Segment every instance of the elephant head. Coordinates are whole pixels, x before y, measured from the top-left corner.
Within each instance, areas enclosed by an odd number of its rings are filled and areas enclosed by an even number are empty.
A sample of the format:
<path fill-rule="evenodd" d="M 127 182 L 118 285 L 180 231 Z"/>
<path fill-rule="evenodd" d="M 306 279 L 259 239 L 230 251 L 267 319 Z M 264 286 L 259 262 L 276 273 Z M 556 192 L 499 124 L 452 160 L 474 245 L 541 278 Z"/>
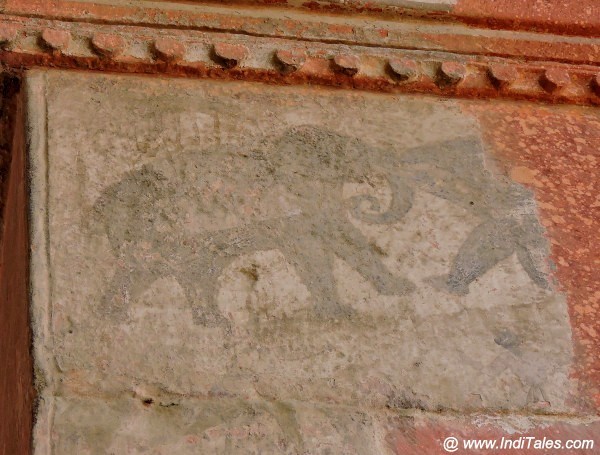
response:
<path fill-rule="evenodd" d="M 298 179 L 298 187 L 293 189 L 307 198 L 315 198 L 314 188 L 307 187 L 306 180 L 318 181 L 327 186 L 332 193 L 329 197 L 336 198 L 337 208 L 344 208 L 350 211 L 353 217 L 368 223 L 379 224 L 389 224 L 399 222 L 412 206 L 413 193 L 398 174 L 397 160 L 393 154 L 367 144 L 363 141 L 328 130 L 312 126 L 302 126 L 291 128 L 274 140 L 269 159 L 281 180 L 292 181 Z M 356 195 L 342 202 L 341 195 L 343 184 L 349 182 L 363 182 L 374 175 L 384 175 L 392 194 L 392 200 L 387 208 L 382 208 L 379 200 L 371 195 Z"/>

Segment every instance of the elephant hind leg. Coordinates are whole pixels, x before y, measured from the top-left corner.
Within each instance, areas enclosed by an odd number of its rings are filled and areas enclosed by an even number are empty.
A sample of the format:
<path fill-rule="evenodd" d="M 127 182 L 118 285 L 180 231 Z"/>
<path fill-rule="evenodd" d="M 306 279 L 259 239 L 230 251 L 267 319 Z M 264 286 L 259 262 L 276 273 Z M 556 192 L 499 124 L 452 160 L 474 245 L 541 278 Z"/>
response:
<path fill-rule="evenodd" d="M 158 278 L 158 274 L 147 268 L 136 264 L 129 268 L 119 268 L 115 271 L 106 291 L 102 297 L 99 308 L 99 313 L 104 316 L 112 318 L 116 320 L 120 320 L 126 316 L 131 302 L 136 299 Z"/>
<path fill-rule="evenodd" d="M 131 281 L 129 275 L 120 270 L 116 270 L 109 284 L 100 301 L 100 305 L 98 307 L 98 313 L 106 317 L 112 317 L 115 319 L 121 319 L 126 315 L 128 306 L 130 299 L 130 293 Z"/>

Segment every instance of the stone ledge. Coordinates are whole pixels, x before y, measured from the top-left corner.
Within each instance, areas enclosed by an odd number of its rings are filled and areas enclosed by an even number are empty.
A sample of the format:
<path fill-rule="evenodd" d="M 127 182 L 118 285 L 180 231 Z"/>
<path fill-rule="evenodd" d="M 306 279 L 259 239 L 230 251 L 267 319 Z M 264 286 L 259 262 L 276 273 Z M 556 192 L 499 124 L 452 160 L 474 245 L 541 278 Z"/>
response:
<path fill-rule="evenodd" d="M 38 438 L 38 450 L 48 443 L 53 449 L 53 453 L 84 453 L 89 450 L 110 453 L 124 453 L 128 450 L 152 450 L 155 454 L 238 453 L 325 453 L 368 454 L 394 453 L 399 455 L 442 454 L 444 438 L 495 440 L 500 443 L 502 438 L 527 444 L 527 437 L 540 441 L 595 440 L 600 429 L 600 421 L 596 418 L 550 418 L 516 415 L 492 415 L 478 414 L 459 416 L 413 412 L 400 414 L 392 411 L 355 408 L 291 401 L 254 400 L 250 401 L 222 398 L 199 400 L 177 397 L 171 398 L 144 395 L 121 397 L 110 401 L 86 397 L 56 397 L 53 433 Z M 541 450 L 526 450 L 526 446 L 518 453 L 533 454 Z M 576 450 L 561 453 L 590 453 L 594 451 Z"/>
<path fill-rule="evenodd" d="M 316 84 L 388 92 L 426 93 L 453 97 L 526 99 L 554 103 L 600 105 L 600 70 L 594 66 L 541 62 L 526 63 L 519 59 L 481 56 L 421 50 L 405 50 L 348 45 L 234 34 L 227 35 L 205 31 L 142 28 L 130 26 L 111 26 L 0 16 L 0 60 L 12 67 L 45 66 L 64 68 L 104 70 L 132 73 L 168 74 L 174 76 L 250 80 L 281 84 Z M 291 67 L 283 61 L 285 53 L 303 54 L 302 63 Z M 42 37 L 59 33 L 62 39 L 60 48 L 49 46 Z M 217 50 L 222 48 L 236 49 L 239 55 L 232 60 L 221 57 Z M 354 61 L 350 72 L 336 63 L 340 59 Z M 170 56 L 159 50 L 166 42 L 177 54 Z M 401 69 L 411 67 L 408 77 Z"/>
<path fill-rule="evenodd" d="M 49 3 L 44 1 L 19 1 L 8 1 L 0 11 L 7 17 L 14 16 L 31 19 L 38 18 L 69 21 L 74 25 L 95 24 L 97 29 L 104 25 L 148 27 L 157 30 L 175 29 L 184 33 L 191 30 L 269 38 L 282 38 L 305 42 L 316 42 L 326 44 L 341 44 L 388 49 L 405 49 L 520 58 L 530 60 L 599 65 L 600 61 L 600 41 L 597 35 L 588 33 L 578 36 L 572 36 L 550 33 L 538 33 L 486 26 L 470 26 L 430 19 L 417 19 L 409 17 L 381 18 L 365 18 L 360 16 L 327 14 L 309 14 L 302 12 L 269 8 L 231 7 L 173 2 L 137 2 L 133 4 L 118 1 L 97 3 L 86 1 L 61 1 Z"/>

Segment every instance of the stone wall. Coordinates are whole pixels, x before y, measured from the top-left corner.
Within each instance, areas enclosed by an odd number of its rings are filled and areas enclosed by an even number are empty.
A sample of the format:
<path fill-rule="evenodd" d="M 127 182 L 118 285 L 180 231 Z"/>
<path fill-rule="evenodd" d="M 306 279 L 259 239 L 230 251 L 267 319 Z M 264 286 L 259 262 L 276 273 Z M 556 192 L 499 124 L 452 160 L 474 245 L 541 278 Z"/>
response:
<path fill-rule="evenodd" d="M 199 81 L 37 70 L 27 74 L 32 232 L 32 304 L 37 387 L 40 397 L 34 441 L 37 453 L 418 453 L 439 451 L 445 434 L 594 434 L 598 392 L 592 351 L 584 349 L 585 323 L 575 324 L 583 301 L 594 316 L 598 301 L 592 267 L 597 258 L 597 179 L 600 120 L 596 109 L 581 107 L 541 107 L 522 102 L 487 102 L 303 87 L 276 87 L 250 82 Z"/>

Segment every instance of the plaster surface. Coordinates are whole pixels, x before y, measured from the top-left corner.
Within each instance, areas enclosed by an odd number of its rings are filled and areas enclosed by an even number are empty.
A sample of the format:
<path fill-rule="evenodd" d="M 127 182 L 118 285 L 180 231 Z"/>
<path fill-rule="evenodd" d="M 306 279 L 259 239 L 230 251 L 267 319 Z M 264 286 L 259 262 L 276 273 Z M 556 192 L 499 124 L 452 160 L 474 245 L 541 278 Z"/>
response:
<path fill-rule="evenodd" d="M 36 453 L 141 453 L 149 447 L 160 453 L 197 453 L 199 443 L 206 452 L 381 453 L 391 449 L 385 438 L 385 420 L 408 411 L 572 413 L 575 384 L 569 376 L 574 357 L 566 301 L 554 279 L 548 243 L 531 190 L 507 177 L 482 141 L 479 125 L 464 109 L 470 102 L 411 96 L 382 95 L 311 88 L 274 87 L 249 83 L 172 80 L 40 71 L 28 76 L 30 153 L 32 165 L 32 290 L 38 389 L 42 397 L 36 428 Z"/>

